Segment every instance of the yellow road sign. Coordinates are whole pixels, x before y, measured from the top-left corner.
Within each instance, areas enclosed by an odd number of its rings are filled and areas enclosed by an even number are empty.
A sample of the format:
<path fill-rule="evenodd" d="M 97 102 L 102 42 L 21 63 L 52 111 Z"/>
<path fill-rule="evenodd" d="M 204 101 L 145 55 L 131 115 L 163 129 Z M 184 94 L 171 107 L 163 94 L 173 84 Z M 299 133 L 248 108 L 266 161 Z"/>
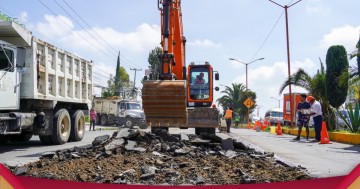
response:
<path fill-rule="evenodd" d="M 254 104 L 254 103 L 249 96 L 243 103 L 247 108 L 249 108 L 253 106 Z"/>

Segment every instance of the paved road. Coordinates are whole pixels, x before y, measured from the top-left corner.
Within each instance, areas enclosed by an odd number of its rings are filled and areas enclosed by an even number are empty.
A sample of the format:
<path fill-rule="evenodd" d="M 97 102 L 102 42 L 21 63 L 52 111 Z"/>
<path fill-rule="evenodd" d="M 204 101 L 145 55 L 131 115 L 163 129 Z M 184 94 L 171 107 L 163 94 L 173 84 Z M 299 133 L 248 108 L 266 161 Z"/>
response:
<path fill-rule="evenodd" d="M 228 134 L 224 133 L 217 133 L 217 135 L 223 138 L 232 137 L 235 139 L 241 140 L 252 147 L 269 152 L 273 152 L 281 159 L 296 165 L 300 165 L 308 169 L 313 176 L 320 177 L 342 176 L 348 174 L 356 165 L 360 163 L 360 145 L 350 145 L 333 142 L 332 144 L 320 145 L 318 143 L 306 142 L 303 138 L 300 142 L 291 140 L 295 137 L 293 135 L 286 135 L 278 136 L 265 132 L 257 132 L 253 130 L 243 129 L 232 129 L 232 133 Z M 15 165 L 19 163 L 24 163 L 37 160 L 41 154 L 48 151 L 52 151 L 90 144 L 96 136 L 107 134 L 111 135 L 115 130 L 98 130 L 96 131 L 87 132 L 83 140 L 79 142 L 71 142 L 64 145 L 50 146 L 43 146 L 40 142 L 38 137 L 34 136 L 29 143 L 23 144 L 11 144 L 4 146 L 0 146 L 0 163 L 6 163 L 11 165 Z M 176 134 L 183 132 L 190 134 L 194 134 L 194 129 L 180 130 L 181 129 L 172 128 L 169 132 Z M 144 131 L 148 131 L 151 129 L 147 129 Z"/>
<path fill-rule="evenodd" d="M 83 146 L 89 144 L 91 144 L 95 137 L 107 134 L 111 135 L 116 130 L 104 130 L 88 131 L 88 124 L 86 127 L 86 132 L 84 137 L 82 141 L 76 142 L 70 142 L 63 145 L 47 146 L 42 145 L 38 136 L 33 136 L 28 143 L 10 143 L 6 145 L 0 145 L 0 163 L 5 163 L 9 165 L 15 165 L 29 162 L 38 160 L 40 155 L 45 152 L 54 151 L 61 149 L 66 149 L 71 148 L 77 146 Z M 114 127 L 107 127 L 107 129 L 117 129 Z M 103 127 L 97 127 L 100 128 L 105 128 Z"/>
<path fill-rule="evenodd" d="M 320 177 L 324 177 L 341 176 L 346 175 L 354 169 L 356 165 L 360 164 L 360 145 L 352 145 L 333 142 L 330 144 L 319 144 L 315 142 L 308 142 L 302 138 L 301 141 L 297 141 L 291 140 L 296 137 L 292 135 L 283 135 L 279 136 L 265 132 L 257 132 L 253 130 L 245 129 L 232 129 L 230 136 L 244 140 L 258 146 L 263 150 L 273 152 L 282 159 L 302 166 L 308 169 L 313 176 Z"/>

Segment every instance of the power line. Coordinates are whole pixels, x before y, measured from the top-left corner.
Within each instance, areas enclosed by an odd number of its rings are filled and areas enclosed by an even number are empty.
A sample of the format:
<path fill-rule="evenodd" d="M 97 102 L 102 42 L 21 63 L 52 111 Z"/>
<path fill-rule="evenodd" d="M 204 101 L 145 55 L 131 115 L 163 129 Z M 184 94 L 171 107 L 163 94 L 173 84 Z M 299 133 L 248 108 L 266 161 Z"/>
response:
<path fill-rule="evenodd" d="M 69 27 L 70 31 L 72 31 L 78 35 L 82 38 L 92 46 L 97 49 L 97 50 L 105 55 L 110 59 L 113 60 L 113 58 L 108 54 L 101 49 L 97 47 L 97 46 L 92 43 L 77 31 L 73 30 L 71 26 L 67 23 L 60 17 L 59 17 L 62 22 L 68 27 Z M 38 0 L 42 5 L 50 11 L 53 15 L 58 16 L 56 13 L 40 0 Z M 131 69 L 132 66 L 129 64 L 125 62 L 126 66 Z M 137 80 L 135 80 L 141 82 L 141 79 Z M 114 57 L 116 57 L 115 54 Z"/>
<path fill-rule="evenodd" d="M 78 16 L 91 30 L 101 39 L 116 53 L 118 51 L 114 48 L 102 37 L 86 22 L 71 6 L 64 0 L 62 1 Z"/>
<path fill-rule="evenodd" d="M 282 11 L 282 12 L 278 18 L 276 22 L 270 31 L 267 36 L 258 49 L 249 61 L 249 62 L 253 60 L 257 55 L 263 47 L 269 38 L 273 31 L 277 25 L 281 18 L 284 13 L 284 11 Z"/>
<path fill-rule="evenodd" d="M 108 47 L 115 52 L 115 57 L 117 54 L 117 50 L 111 45 L 99 34 L 88 24 L 88 22 L 84 21 L 86 20 L 82 18 L 79 13 L 72 8 L 65 0 L 62 1 L 73 11 L 71 12 L 73 12 L 86 24 L 88 28 L 92 30 L 94 34 L 98 36 Z M 140 66 L 137 64 L 135 64 L 125 57 L 125 56 L 122 55 L 120 56 L 124 58 L 122 59 L 127 59 L 127 60 L 129 63 L 124 62 L 129 66 L 129 68 L 133 66 L 134 65 Z M 79 24 L 80 26 L 82 25 L 80 24 Z M 73 17 L 72 18 L 75 20 Z M 85 30 L 84 27 L 83 29 Z"/>
<path fill-rule="evenodd" d="M 99 42 L 99 40 L 95 38 L 93 34 L 92 34 L 81 25 L 66 9 L 65 11 L 65 8 L 58 3 L 57 0 L 55 0 L 55 3 L 69 16 L 73 19 L 75 23 L 79 25 L 83 30 L 84 28 L 84 31 L 88 33 L 93 39 L 103 47 L 106 49 L 106 48 L 103 44 Z M 113 54 L 113 55 L 117 56 L 114 54 Z"/>
<path fill-rule="evenodd" d="M 70 28 L 70 30 L 74 32 L 86 41 L 92 46 L 98 50 L 111 59 L 112 59 L 107 53 L 100 49 L 96 46 L 93 44 L 78 32 L 72 29 L 70 25 L 69 27 L 69 24 L 64 21 L 61 17 L 59 17 L 62 22 L 68 27 Z M 54 11 L 53 11 L 46 5 L 40 0 L 38 0 L 41 4 L 49 10 L 53 15 L 58 16 Z"/>

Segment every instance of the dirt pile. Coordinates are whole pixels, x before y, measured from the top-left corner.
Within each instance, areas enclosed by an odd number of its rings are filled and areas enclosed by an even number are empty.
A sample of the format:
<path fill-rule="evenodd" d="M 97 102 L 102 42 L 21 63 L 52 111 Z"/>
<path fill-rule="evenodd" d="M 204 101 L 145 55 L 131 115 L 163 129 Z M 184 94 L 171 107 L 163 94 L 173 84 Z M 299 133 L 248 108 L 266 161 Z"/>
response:
<path fill-rule="evenodd" d="M 186 184 L 225 184 L 258 183 L 300 180 L 312 178 L 304 170 L 298 167 L 292 167 L 274 158 L 273 153 L 261 153 L 249 148 L 240 142 L 235 141 L 231 138 L 223 139 L 215 135 L 204 134 L 200 136 L 183 134 L 177 135 L 171 135 L 164 130 L 159 130 L 154 134 L 144 132 L 139 130 L 121 129 L 112 136 L 106 135 L 96 138 L 91 145 L 42 154 L 41 160 L 13 170 L 14 174 L 43 178 L 89 182 L 129 184 L 169 184 L 173 185 Z"/>

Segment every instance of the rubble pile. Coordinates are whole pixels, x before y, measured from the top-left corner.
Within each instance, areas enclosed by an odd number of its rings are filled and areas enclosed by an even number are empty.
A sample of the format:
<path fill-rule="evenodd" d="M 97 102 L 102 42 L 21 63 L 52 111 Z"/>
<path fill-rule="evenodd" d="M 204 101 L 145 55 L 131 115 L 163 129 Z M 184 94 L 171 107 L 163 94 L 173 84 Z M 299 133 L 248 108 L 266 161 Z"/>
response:
<path fill-rule="evenodd" d="M 42 178 L 88 182 L 130 184 L 168 184 L 172 185 L 189 184 L 199 185 L 204 184 L 230 184 L 253 183 L 261 183 L 300 180 L 312 178 L 300 167 L 293 167 L 274 158 L 274 154 L 258 152 L 231 138 L 223 139 L 215 135 L 204 134 L 200 136 L 183 134 L 177 135 L 171 135 L 165 130 L 156 130 L 155 134 L 144 132 L 140 130 L 122 129 L 113 133 L 113 136 L 105 135 L 96 138 L 91 145 L 53 152 L 44 153 L 39 161 L 12 170 L 14 174 Z"/>

